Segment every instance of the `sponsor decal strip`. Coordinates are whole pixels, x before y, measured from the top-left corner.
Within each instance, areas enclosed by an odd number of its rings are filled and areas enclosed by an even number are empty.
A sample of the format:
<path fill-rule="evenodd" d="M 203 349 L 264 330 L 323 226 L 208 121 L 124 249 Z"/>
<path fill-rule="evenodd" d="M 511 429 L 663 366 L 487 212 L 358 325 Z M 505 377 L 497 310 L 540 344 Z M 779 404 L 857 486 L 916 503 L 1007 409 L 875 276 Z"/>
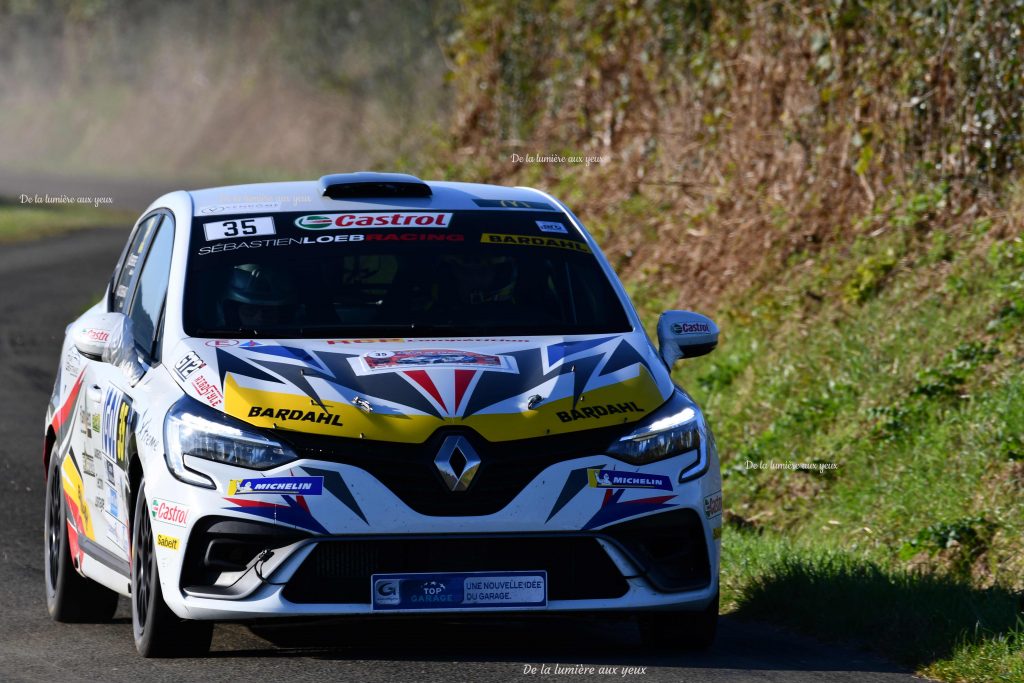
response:
<path fill-rule="evenodd" d="M 206 366 L 206 364 L 194 351 L 190 351 L 174 364 L 174 371 L 183 383 L 195 372 Z"/>
<path fill-rule="evenodd" d="M 199 397 L 206 401 L 210 405 L 215 408 L 219 407 L 223 402 L 224 399 L 223 394 L 219 388 L 213 384 L 203 376 L 199 375 L 193 379 L 191 385 Z"/>
<path fill-rule="evenodd" d="M 85 373 L 82 373 L 77 379 L 71 389 L 67 398 L 62 406 L 55 414 L 51 423 L 54 433 L 59 437 L 62 428 L 70 415 L 79 395 Z M 49 457 L 49 453 L 45 453 L 43 457 Z"/>
<path fill-rule="evenodd" d="M 710 332 L 710 326 L 705 323 L 677 323 L 672 323 L 672 332 L 675 334 L 682 334 L 705 333 Z"/>
<path fill-rule="evenodd" d="M 183 527 L 187 526 L 190 513 L 190 508 L 175 502 L 158 499 L 153 499 L 151 503 L 151 516 L 153 520 L 176 526 Z"/>
<path fill-rule="evenodd" d="M 90 328 L 83 331 L 83 335 L 90 340 L 100 342 L 108 342 L 110 333 L 108 330 L 94 328 Z"/>
<path fill-rule="evenodd" d="M 585 253 L 590 253 L 589 247 L 584 243 L 576 240 L 547 237 L 490 233 L 483 233 L 481 237 L 481 243 L 494 244 L 505 244 L 526 246 L 549 247 L 565 249 Z"/>
<path fill-rule="evenodd" d="M 723 503 L 722 492 L 718 491 L 704 498 L 703 503 L 704 511 L 706 518 L 711 519 L 721 515 L 723 508 Z"/>
<path fill-rule="evenodd" d="M 473 199 L 474 203 L 481 207 L 488 208 L 505 208 L 534 209 L 554 211 L 554 207 L 547 203 L 521 200 L 501 199 Z"/>
<path fill-rule="evenodd" d="M 108 457 L 115 459 L 121 468 L 126 467 L 126 448 L 130 432 L 134 425 L 135 412 L 132 407 L 133 403 L 131 398 L 122 392 L 109 388 L 104 399 L 101 428 L 101 439 L 104 451 Z"/>
<path fill-rule="evenodd" d="M 657 474 L 649 474 L 638 472 L 629 472 L 596 468 L 589 468 L 588 473 L 589 486 L 593 488 L 618 489 L 620 488 L 673 490 L 671 480 L 668 476 Z"/>
<path fill-rule="evenodd" d="M 466 351 L 443 349 L 415 349 L 417 350 L 387 351 L 376 351 L 365 354 L 363 360 L 369 370 L 399 369 L 405 367 L 430 367 L 434 366 L 479 368 L 492 369 L 508 369 L 508 363 L 502 357 Z"/>
<path fill-rule="evenodd" d="M 242 479 L 229 481 L 228 495 L 276 494 L 321 495 L 323 490 L 323 477 L 315 477 L 271 477 Z"/>
<path fill-rule="evenodd" d="M 291 410 L 286 408 L 275 409 L 271 407 L 254 406 L 249 409 L 248 416 L 270 418 L 280 422 L 295 421 L 303 421 L 331 425 L 339 427 L 343 426 L 339 415 L 316 411 Z"/>
<path fill-rule="evenodd" d="M 405 574 L 376 574 L 371 577 L 374 610 L 408 610 L 464 609 L 504 607 L 544 607 L 547 602 L 547 573 L 542 570 L 532 572 Z"/>
<path fill-rule="evenodd" d="M 161 534 L 157 534 L 157 546 L 165 548 L 175 551 L 179 551 L 180 539 L 174 537 Z"/>
<path fill-rule="evenodd" d="M 449 226 L 452 214 L 443 212 L 399 212 L 395 213 L 362 213 L 322 214 L 302 216 L 294 222 L 297 227 L 308 230 L 322 230 L 397 227 L 426 228 L 445 228 Z"/>
<path fill-rule="evenodd" d="M 199 213 L 205 215 L 222 214 L 232 212 L 263 211 L 276 211 L 281 207 L 281 202 L 253 202 L 249 203 L 237 203 L 207 206 L 200 209 Z"/>
<path fill-rule="evenodd" d="M 569 234 L 567 229 L 561 222 L 545 221 L 536 221 L 537 227 L 543 232 L 552 233 Z"/>
<path fill-rule="evenodd" d="M 637 412 L 645 412 L 643 408 L 639 407 L 636 403 L 631 401 L 622 403 L 591 406 L 584 407 L 579 409 L 573 409 L 569 411 L 560 411 L 555 413 L 562 422 L 571 422 L 582 419 L 598 419 L 610 415 Z"/>
<path fill-rule="evenodd" d="M 464 242 L 465 235 L 458 233 L 444 233 L 440 234 L 430 233 L 403 232 L 399 233 L 387 233 L 322 235 L 315 237 L 286 237 L 248 241 L 228 242 L 203 246 L 198 251 L 199 256 L 245 249 L 252 249 L 265 247 L 304 246 L 338 243 L 371 242 L 430 242 L 434 241 L 451 242 Z"/>

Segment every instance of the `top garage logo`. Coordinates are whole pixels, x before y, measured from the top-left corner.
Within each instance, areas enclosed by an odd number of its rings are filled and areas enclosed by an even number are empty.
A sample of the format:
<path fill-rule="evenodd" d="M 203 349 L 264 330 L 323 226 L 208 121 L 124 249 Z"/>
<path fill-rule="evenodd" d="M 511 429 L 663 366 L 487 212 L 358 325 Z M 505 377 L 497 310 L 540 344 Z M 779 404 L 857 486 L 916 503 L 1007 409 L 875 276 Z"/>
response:
<path fill-rule="evenodd" d="M 414 228 L 448 228 L 452 213 L 414 212 L 387 213 L 373 213 L 320 214 L 303 216 L 294 221 L 297 227 L 308 230 L 319 230 L 373 228 L 393 228 L 397 227 Z"/>

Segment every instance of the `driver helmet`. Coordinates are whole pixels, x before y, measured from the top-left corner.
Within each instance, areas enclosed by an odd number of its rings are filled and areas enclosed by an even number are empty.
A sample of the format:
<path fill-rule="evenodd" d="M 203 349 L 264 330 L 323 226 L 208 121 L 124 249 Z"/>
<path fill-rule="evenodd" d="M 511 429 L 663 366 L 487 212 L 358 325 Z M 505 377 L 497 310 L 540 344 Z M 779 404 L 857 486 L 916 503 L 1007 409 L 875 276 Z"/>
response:
<path fill-rule="evenodd" d="M 243 327 L 257 328 L 277 325 L 288 322 L 294 315 L 297 299 L 296 287 L 290 275 L 278 267 L 262 264 L 243 264 L 234 267 L 229 277 L 227 289 L 223 304 L 226 320 L 237 323 Z"/>

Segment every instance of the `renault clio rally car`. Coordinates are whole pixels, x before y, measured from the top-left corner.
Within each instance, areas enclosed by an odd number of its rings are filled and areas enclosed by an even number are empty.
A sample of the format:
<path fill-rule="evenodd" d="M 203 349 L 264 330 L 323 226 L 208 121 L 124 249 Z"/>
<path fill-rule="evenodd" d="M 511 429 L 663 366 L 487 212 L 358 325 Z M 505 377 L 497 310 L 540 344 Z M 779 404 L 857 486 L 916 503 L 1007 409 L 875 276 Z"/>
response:
<path fill-rule="evenodd" d="M 696 313 L 669 310 L 660 317 L 655 349 L 612 269 L 578 219 L 560 201 L 538 190 L 422 180 L 399 174 L 354 173 L 325 176 L 318 181 L 237 186 L 167 194 L 153 203 L 134 227 L 102 299 L 69 326 L 45 423 L 45 581 L 49 613 L 57 621 L 95 621 L 113 617 L 118 595 L 130 596 L 135 643 L 143 656 L 195 655 L 209 649 L 213 622 L 286 617 L 608 612 L 636 616 L 646 642 L 681 648 L 709 646 L 717 621 L 722 492 L 716 441 L 698 405 L 669 378 L 674 361 L 707 353 L 718 344 L 715 323 Z"/>

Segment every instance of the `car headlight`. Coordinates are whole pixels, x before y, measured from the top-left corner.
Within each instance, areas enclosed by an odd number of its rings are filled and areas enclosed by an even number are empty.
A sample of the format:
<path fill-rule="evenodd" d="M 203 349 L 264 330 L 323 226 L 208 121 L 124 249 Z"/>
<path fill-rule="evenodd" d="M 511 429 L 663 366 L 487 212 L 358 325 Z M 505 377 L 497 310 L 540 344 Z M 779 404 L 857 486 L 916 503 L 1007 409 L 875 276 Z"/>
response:
<path fill-rule="evenodd" d="M 297 459 L 297 455 L 288 447 L 249 428 L 245 423 L 205 406 L 186 396 L 171 407 L 165 419 L 165 457 L 168 467 L 174 476 L 184 482 L 213 489 L 214 484 L 207 476 L 187 467 L 185 463 L 185 455 L 246 468 L 261 470 L 277 466 Z"/>
<path fill-rule="evenodd" d="M 709 460 L 702 450 L 700 426 L 697 410 L 678 390 L 659 410 L 639 423 L 633 431 L 612 443 L 606 451 L 607 455 L 638 465 L 645 464 L 685 454 L 689 456 L 684 463 L 679 478 L 680 483 L 701 476 L 707 469 Z"/>

